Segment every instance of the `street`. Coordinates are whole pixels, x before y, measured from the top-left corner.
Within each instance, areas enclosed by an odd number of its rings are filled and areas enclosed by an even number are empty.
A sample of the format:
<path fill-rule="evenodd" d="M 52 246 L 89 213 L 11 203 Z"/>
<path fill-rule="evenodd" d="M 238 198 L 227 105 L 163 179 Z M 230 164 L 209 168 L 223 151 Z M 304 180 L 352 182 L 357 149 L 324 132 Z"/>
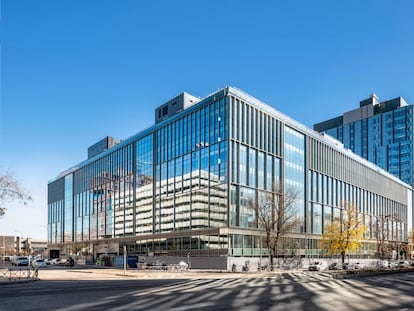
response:
<path fill-rule="evenodd" d="M 181 279 L 164 278 L 160 279 L 132 279 L 125 278 L 118 280 L 47 280 L 18 284 L 20 283 L 0 286 L 0 311 L 25 310 L 182 310 L 337 310 L 414 310 L 414 300 L 412 293 L 414 286 L 414 273 L 411 272 L 341 280 L 332 279 L 328 273 L 306 272 L 292 272 L 270 276 L 219 277 L 215 274 L 210 277 L 186 279 L 183 273 Z"/>

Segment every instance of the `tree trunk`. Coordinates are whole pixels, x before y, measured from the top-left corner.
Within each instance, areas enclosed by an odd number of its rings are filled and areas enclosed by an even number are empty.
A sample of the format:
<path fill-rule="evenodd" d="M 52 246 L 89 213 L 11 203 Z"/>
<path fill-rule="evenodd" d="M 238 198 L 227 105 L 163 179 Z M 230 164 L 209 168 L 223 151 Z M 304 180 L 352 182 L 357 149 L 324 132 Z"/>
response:
<path fill-rule="evenodd" d="M 342 264 L 344 264 L 345 260 L 345 252 L 341 252 L 341 256 Z"/>
<path fill-rule="evenodd" d="M 270 253 L 270 271 L 273 271 L 274 255 L 273 251 L 272 250 Z"/>

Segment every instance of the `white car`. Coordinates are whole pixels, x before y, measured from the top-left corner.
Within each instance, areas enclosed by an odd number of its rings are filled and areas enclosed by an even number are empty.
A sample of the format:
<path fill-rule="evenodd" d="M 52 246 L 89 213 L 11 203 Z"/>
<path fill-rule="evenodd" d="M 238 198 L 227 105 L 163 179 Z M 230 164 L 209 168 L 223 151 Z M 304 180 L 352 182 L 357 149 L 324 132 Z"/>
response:
<path fill-rule="evenodd" d="M 62 260 L 59 258 L 55 258 L 51 260 L 51 264 L 53 265 L 57 265 L 61 264 Z"/>
<path fill-rule="evenodd" d="M 46 267 L 47 265 L 44 259 L 37 259 L 32 262 L 31 263 L 32 267 L 35 268 Z"/>
<path fill-rule="evenodd" d="M 389 268 L 398 268 L 399 266 L 399 262 L 398 262 L 393 261 L 389 262 Z"/>
<path fill-rule="evenodd" d="M 410 267 L 410 265 L 409 261 L 399 261 L 398 266 L 400 268 L 406 268 Z"/>
<path fill-rule="evenodd" d="M 378 262 L 378 267 L 382 269 L 387 268 L 389 268 L 389 262 L 386 260 L 382 260 Z"/>
<path fill-rule="evenodd" d="M 319 271 L 326 270 L 327 266 L 325 262 L 319 261 L 320 262 L 315 262 L 310 265 L 309 266 L 308 270 L 311 271 Z"/>
<path fill-rule="evenodd" d="M 328 267 L 328 270 L 342 270 L 343 268 L 342 269 L 342 264 L 337 262 L 335 262 L 331 263 Z"/>

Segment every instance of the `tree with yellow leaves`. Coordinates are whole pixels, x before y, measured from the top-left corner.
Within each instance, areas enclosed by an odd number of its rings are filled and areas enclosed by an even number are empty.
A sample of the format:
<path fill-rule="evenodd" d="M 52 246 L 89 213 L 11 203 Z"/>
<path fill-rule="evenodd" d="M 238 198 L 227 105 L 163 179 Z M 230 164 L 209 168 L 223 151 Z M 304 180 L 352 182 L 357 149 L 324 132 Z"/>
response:
<path fill-rule="evenodd" d="M 346 253 L 355 251 L 361 248 L 363 236 L 367 229 L 363 223 L 362 218 L 358 216 L 358 212 L 354 205 L 346 202 L 340 212 L 339 218 L 335 219 L 324 228 L 324 232 L 321 243 L 323 248 L 327 250 L 329 255 L 337 254 L 341 254 L 342 263 L 344 263 Z"/>

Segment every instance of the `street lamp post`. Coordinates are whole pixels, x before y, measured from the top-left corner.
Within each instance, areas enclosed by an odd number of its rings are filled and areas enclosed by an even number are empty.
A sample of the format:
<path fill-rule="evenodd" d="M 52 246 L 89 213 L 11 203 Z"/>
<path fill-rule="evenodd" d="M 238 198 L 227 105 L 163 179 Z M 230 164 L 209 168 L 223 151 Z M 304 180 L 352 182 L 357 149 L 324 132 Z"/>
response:
<path fill-rule="evenodd" d="M 5 252 L 6 248 L 5 243 L 5 237 L 3 234 L 3 243 L 1 247 L 0 248 L 3 248 L 3 255 L 2 260 L 4 264 L 5 262 L 5 255 L 6 257 Z"/>
<path fill-rule="evenodd" d="M 3 250 L 3 262 L 5 259 L 6 248 L 5 241 L 5 237 L 3 234 L 3 246 L 2 244 Z"/>
<path fill-rule="evenodd" d="M 126 245 L 123 245 L 123 249 L 124 261 L 124 275 L 126 275 L 126 268 L 127 264 L 126 262 L 127 256 L 127 252 Z"/>

